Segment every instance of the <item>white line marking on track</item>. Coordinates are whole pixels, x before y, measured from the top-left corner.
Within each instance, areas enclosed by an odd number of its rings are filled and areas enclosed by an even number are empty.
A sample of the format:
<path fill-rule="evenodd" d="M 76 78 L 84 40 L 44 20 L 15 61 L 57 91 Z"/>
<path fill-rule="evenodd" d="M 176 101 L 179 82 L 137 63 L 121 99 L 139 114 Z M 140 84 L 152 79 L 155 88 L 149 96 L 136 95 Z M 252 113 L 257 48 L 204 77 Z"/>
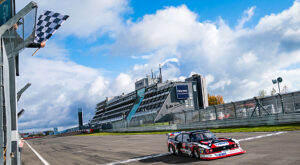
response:
<path fill-rule="evenodd" d="M 263 135 L 257 136 L 241 139 L 236 140 L 240 142 L 242 141 L 246 141 L 256 139 L 267 137 L 281 134 L 288 133 L 286 132 L 278 132 L 276 133 L 267 134 Z"/>
<path fill-rule="evenodd" d="M 28 144 L 26 140 L 25 142 L 29 147 L 38 157 L 44 164 L 45 165 L 51 165 L 36 151 L 30 144 L 29 146 L 29 142 Z"/>
<path fill-rule="evenodd" d="M 111 165 L 120 164 L 124 164 L 126 163 L 138 161 L 152 158 L 160 157 L 168 155 L 170 155 L 170 153 L 162 153 L 164 154 L 159 154 L 153 155 L 137 158 L 129 159 L 127 160 L 114 162 L 106 164 L 104 165 Z M 236 140 L 240 142 L 243 141 L 247 141 L 255 139 L 263 138 L 266 137 L 273 136 L 286 133 L 288 132 L 276 132 L 278 133 L 273 133 L 262 135 L 241 139 Z"/>
<path fill-rule="evenodd" d="M 159 154 L 147 156 L 143 157 L 130 159 L 123 161 L 114 162 L 106 164 L 107 165 L 108 165 L 123 164 L 131 162 L 143 160 L 153 158 L 165 156 L 171 154 L 169 153 L 162 153 L 164 154 Z"/>

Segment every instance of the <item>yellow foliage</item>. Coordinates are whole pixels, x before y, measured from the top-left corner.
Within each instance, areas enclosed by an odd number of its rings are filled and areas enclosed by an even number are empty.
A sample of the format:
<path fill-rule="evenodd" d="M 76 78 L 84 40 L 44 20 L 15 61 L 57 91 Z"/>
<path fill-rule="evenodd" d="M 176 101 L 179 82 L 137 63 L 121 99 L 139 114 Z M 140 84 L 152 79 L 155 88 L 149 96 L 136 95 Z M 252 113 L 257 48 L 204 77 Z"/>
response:
<path fill-rule="evenodd" d="M 209 106 L 213 105 L 224 104 L 224 101 L 222 96 L 220 95 L 215 96 L 213 95 L 209 95 L 208 93 L 208 100 Z"/>

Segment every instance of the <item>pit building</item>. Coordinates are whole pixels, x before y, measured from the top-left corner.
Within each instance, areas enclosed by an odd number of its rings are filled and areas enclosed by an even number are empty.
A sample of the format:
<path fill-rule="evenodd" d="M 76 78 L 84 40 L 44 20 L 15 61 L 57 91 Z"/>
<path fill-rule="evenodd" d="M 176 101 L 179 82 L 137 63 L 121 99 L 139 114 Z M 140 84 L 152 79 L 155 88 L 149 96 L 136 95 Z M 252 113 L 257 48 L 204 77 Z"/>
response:
<path fill-rule="evenodd" d="M 95 115 L 89 124 L 94 128 L 103 128 L 112 123 L 124 120 L 130 123 L 137 119 L 140 123 L 146 123 L 161 122 L 170 120 L 170 114 L 188 110 L 203 109 L 208 106 L 208 102 L 207 87 L 203 76 L 196 74 L 192 75 L 192 77 L 186 78 L 185 81 L 162 81 L 161 67 L 159 77 L 154 77 L 153 74 L 135 82 L 135 90 L 129 93 L 113 97 L 107 97 L 96 105 Z"/>

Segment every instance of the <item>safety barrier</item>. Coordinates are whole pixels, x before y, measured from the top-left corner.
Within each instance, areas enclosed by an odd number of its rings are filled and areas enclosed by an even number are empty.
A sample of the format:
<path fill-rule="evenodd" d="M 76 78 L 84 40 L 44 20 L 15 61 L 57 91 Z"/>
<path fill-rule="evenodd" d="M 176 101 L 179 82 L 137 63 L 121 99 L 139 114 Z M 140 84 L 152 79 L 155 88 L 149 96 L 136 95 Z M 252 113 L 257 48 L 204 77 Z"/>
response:
<path fill-rule="evenodd" d="M 185 111 L 169 114 L 164 118 L 171 124 L 168 126 L 140 127 L 144 124 L 153 123 L 156 113 L 152 114 L 147 114 L 135 117 L 130 122 L 123 120 L 111 123 L 112 128 L 106 131 L 124 132 L 131 131 L 146 131 L 186 129 L 205 128 L 233 127 L 236 126 L 248 126 L 271 125 L 300 122 L 300 91 L 260 98 L 256 98 L 223 104 L 221 105 L 211 106 L 204 109 Z"/>
<path fill-rule="evenodd" d="M 156 126 L 134 127 L 118 128 L 107 130 L 104 131 L 111 132 L 136 132 L 157 131 L 179 130 L 192 129 L 197 129 L 218 128 L 234 127 L 251 126 L 257 126 L 274 125 L 289 124 L 296 123 L 300 123 L 300 113 L 290 113 L 288 114 L 278 114 L 266 116 L 261 116 L 249 118 L 226 119 L 224 120 L 214 120 L 203 122 L 188 123 L 180 124 L 173 124 L 165 126 Z"/>

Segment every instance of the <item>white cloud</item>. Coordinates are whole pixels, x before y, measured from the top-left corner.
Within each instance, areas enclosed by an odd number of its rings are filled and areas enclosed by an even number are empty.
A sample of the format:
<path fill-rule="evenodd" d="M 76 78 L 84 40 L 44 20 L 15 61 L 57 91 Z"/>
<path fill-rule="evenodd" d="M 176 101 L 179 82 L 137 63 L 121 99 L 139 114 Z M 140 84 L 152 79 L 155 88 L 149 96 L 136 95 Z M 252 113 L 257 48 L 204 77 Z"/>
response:
<path fill-rule="evenodd" d="M 97 70 L 79 65 L 69 61 L 63 61 L 33 57 L 21 53 L 21 61 L 20 65 L 21 69 L 21 77 L 18 78 L 18 84 L 22 85 L 28 82 L 32 83 L 32 86 L 23 95 L 19 104 L 19 108 L 23 108 L 26 110 L 20 121 L 20 128 L 22 129 L 46 127 L 55 127 L 63 125 L 68 125 L 76 123 L 76 119 L 74 122 L 74 117 L 76 117 L 77 108 L 83 106 L 87 114 L 91 113 L 95 103 L 95 98 L 87 92 L 95 79 L 100 74 Z"/>
<path fill-rule="evenodd" d="M 65 60 L 67 60 L 69 57 L 68 51 L 61 46 L 60 47 L 57 43 L 53 42 L 47 42 L 47 48 L 45 49 L 40 49 L 37 54 L 40 57 L 48 59 Z M 31 50 L 34 51 L 36 50 Z"/>
<path fill-rule="evenodd" d="M 123 28 L 123 14 L 131 12 L 127 0 L 113 0 L 109 1 L 103 0 L 89 0 L 85 1 L 75 0 L 66 0 L 62 1 L 56 0 L 49 1 L 37 0 L 38 7 L 38 15 L 46 10 L 50 10 L 69 15 L 69 18 L 56 34 L 57 38 L 55 42 L 49 41 L 46 48 L 39 51 L 37 57 L 29 57 L 34 52 L 31 50 L 27 50 L 21 54 L 21 75 L 18 79 L 18 85 L 23 85 L 30 81 L 32 85 L 24 95 L 20 102 L 20 107 L 27 109 L 20 121 L 20 128 L 23 129 L 41 127 L 47 128 L 61 126 L 74 125 L 77 121 L 76 112 L 78 107 L 84 107 L 85 120 L 91 119 L 93 115 L 96 103 L 107 96 L 111 96 L 119 94 L 125 89 L 113 89 L 113 85 L 125 83 L 123 78 L 113 79 L 102 76 L 101 71 L 96 69 L 80 65 L 70 61 L 68 49 L 63 48 L 62 39 L 68 35 L 73 35 L 80 38 L 85 38 L 85 42 L 96 40 L 99 36 L 108 35 L 113 38 L 119 30 Z M 17 0 L 17 12 L 29 2 L 29 0 L 22 1 Z"/>
<path fill-rule="evenodd" d="M 105 77 L 99 76 L 97 78 L 92 84 L 89 93 L 90 91 L 90 94 L 95 96 L 98 97 L 96 96 L 100 97 L 102 96 L 103 98 L 103 95 L 106 91 L 109 86 L 109 81 L 104 78 Z"/>
<path fill-rule="evenodd" d="M 113 87 L 112 90 L 117 91 L 114 93 L 117 93 L 121 91 L 122 93 L 126 93 L 130 92 L 134 90 L 134 82 L 131 77 L 130 75 L 124 73 L 120 73 L 116 78 L 115 81 L 112 86 Z M 120 92 L 119 94 L 121 94 Z"/>
<path fill-rule="evenodd" d="M 263 74 L 277 73 L 281 73 L 286 68 L 292 65 L 300 66 L 300 58 L 299 37 L 300 25 L 300 2 L 295 0 L 294 5 L 280 13 L 267 15 L 261 18 L 256 26 L 252 28 L 244 28 L 244 24 L 251 19 L 254 13 L 255 7 L 251 7 L 245 11 L 244 16 L 239 20 L 237 28 L 231 28 L 221 18 L 215 22 L 209 21 L 199 22 L 197 14 L 191 11 L 184 5 L 176 7 L 167 7 L 158 11 L 154 14 L 146 15 L 141 19 L 136 22 L 130 22 L 116 38 L 116 42 L 112 47 L 113 53 L 120 52 L 123 54 L 135 54 L 135 56 L 147 54 L 151 54 L 151 57 L 143 64 L 137 64 L 134 68 L 135 72 L 147 73 L 151 68 L 155 68 L 158 64 L 173 58 L 177 59 L 177 63 L 171 63 L 165 70 L 170 67 L 170 77 L 167 72 L 167 77 L 172 79 L 189 74 L 191 70 L 209 77 L 211 76 L 214 83 L 209 82 L 209 92 L 222 94 L 227 101 L 244 99 L 254 96 L 262 88 L 268 89 L 272 87 L 272 83 L 270 83 L 270 77 L 266 78 Z M 300 86 L 296 84 L 298 78 L 289 79 L 290 84 L 289 90 L 299 90 Z M 292 68 L 289 73 L 296 70 Z M 275 74 L 272 76 L 276 77 L 279 76 Z"/>
<path fill-rule="evenodd" d="M 176 58 L 171 58 L 169 59 L 165 59 L 167 60 L 163 61 L 161 65 L 164 66 L 162 65 L 166 65 L 171 62 L 172 63 L 179 63 L 179 60 Z"/>
<path fill-rule="evenodd" d="M 207 85 L 212 84 L 210 83 L 214 82 L 214 76 L 210 74 L 205 76 L 206 82 Z"/>
<path fill-rule="evenodd" d="M 238 30 L 243 28 L 244 24 L 250 20 L 251 20 L 251 19 L 254 14 L 255 8 L 257 7 L 253 6 L 248 9 L 244 11 L 244 15 L 243 16 L 239 21 L 237 27 L 236 25 L 236 29 L 238 29 Z"/>
<path fill-rule="evenodd" d="M 260 20 L 257 26 L 256 25 L 256 30 L 261 31 L 271 31 L 269 30 L 278 31 L 285 31 L 289 29 L 298 29 L 299 19 L 300 19 L 298 16 L 300 7 L 300 3 L 299 1 L 295 1 L 293 5 L 289 9 L 285 10 L 280 13 L 276 14 L 267 15 L 260 19 Z"/>
<path fill-rule="evenodd" d="M 246 53 L 242 56 L 237 59 L 237 65 L 242 68 L 243 67 L 250 67 L 254 65 L 258 62 L 257 59 L 256 55 L 255 55 L 251 52 L 247 52 L 249 53 Z"/>
<path fill-rule="evenodd" d="M 178 81 L 180 81 L 184 82 L 186 78 L 187 77 L 181 76 L 178 78 Z"/>
<path fill-rule="evenodd" d="M 209 86 L 212 90 L 215 90 L 221 88 L 219 89 L 224 90 L 227 85 L 228 87 L 231 83 L 231 80 L 220 80 L 220 81 L 213 84 Z"/>
<path fill-rule="evenodd" d="M 120 15 L 129 10 L 126 1 L 117 0 L 113 1 L 62 1 L 43 1 L 38 1 L 41 10 L 47 8 L 70 15 L 70 22 L 61 28 L 63 33 L 89 38 L 92 34 L 97 33 L 96 38 L 103 34 L 109 34 L 117 40 L 110 46 L 111 54 L 123 54 L 136 59 L 143 59 L 144 63 L 134 64 L 129 72 L 122 72 L 114 78 L 103 76 L 100 70 L 76 64 L 68 59 L 70 53 L 56 43 L 49 43 L 50 50 L 41 51 L 38 57 L 30 57 L 28 52 L 21 55 L 21 74 L 19 78 L 19 86 L 31 81 L 32 85 L 21 99 L 19 108 L 25 108 L 26 112 L 21 119 L 20 128 L 27 128 L 39 127 L 48 128 L 64 125 L 74 125 L 77 119 L 76 114 L 77 107 L 84 107 L 86 119 L 91 119 L 93 115 L 95 104 L 108 96 L 116 95 L 133 90 L 135 80 L 145 77 L 152 69 L 158 75 L 158 65 L 162 64 L 163 76 L 164 80 L 168 79 L 175 80 L 183 80 L 191 71 L 202 74 L 206 77 L 210 93 L 223 95 L 226 101 L 238 100 L 252 97 L 258 94 L 258 90 L 265 89 L 269 90 L 273 87 L 271 80 L 280 76 L 284 79 L 282 86 L 287 85 L 290 91 L 300 90 L 300 46 L 300 2 L 295 1 L 292 7 L 277 14 L 266 15 L 260 19 L 257 25 L 252 28 L 244 28 L 244 24 L 252 18 L 255 7 L 250 7 L 238 23 L 239 28 L 231 28 L 221 18 L 217 21 L 198 21 L 198 15 L 190 10 L 184 5 L 176 7 L 167 7 L 152 14 L 147 15 L 135 22 L 129 20 L 125 25 Z M 89 15 L 99 16 L 94 18 Z M 63 4 L 58 7 L 57 3 Z"/>
<path fill-rule="evenodd" d="M 128 92 L 133 90 L 133 84 L 131 78 L 128 74 L 121 73 L 114 79 L 112 79 L 102 76 L 101 71 L 88 67 L 77 64 L 67 59 L 67 60 L 43 58 L 44 56 L 41 52 L 35 57 L 31 57 L 31 51 L 26 50 L 20 56 L 20 65 L 21 75 L 18 79 L 18 90 L 29 81 L 32 85 L 22 96 L 19 103 L 19 109 L 25 108 L 25 114 L 21 117 L 19 126 L 21 130 L 27 129 L 44 128 L 51 128 L 61 126 L 70 126 L 77 123 L 77 109 L 82 106 L 84 110 L 84 121 L 86 122 L 92 118 L 94 114 L 94 110 L 96 103 L 102 101 L 105 97 L 118 95 L 124 92 Z M 62 51 L 68 53 L 65 49 L 56 45 L 58 52 Z"/>
<path fill-rule="evenodd" d="M 149 55 L 137 56 L 132 55 L 131 58 L 134 59 L 146 59 L 146 60 L 151 58 L 153 56 Z"/>
<path fill-rule="evenodd" d="M 126 50 L 130 50 L 130 47 L 138 48 L 137 52 L 138 51 L 147 51 L 158 48 L 166 46 L 175 46 L 180 43 L 190 42 L 190 37 L 194 36 L 194 30 L 197 26 L 194 21 L 196 19 L 197 15 L 189 10 L 185 5 L 183 5 L 177 8 L 173 7 L 169 7 L 163 10 L 158 10 L 155 15 L 145 15 L 141 21 L 136 23 L 134 22 L 128 22 L 128 28 L 121 32 L 116 44 L 116 48 L 117 47 L 129 48 Z M 122 43 L 127 42 L 126 46 Z M 134 38 L 134 40 L 131 39 Z"/>
<path fill-rule="evenodd" d="M 70 16 L 66 22 L 61 28 L 58 33 L 66 35 L 75 35 L 81 37 L 96 39 L 100 36 L 107 33 L 113 36 L 117 32 L 119 28 L 122 28 L 122 15 L 129 12 L 131 10 L 128 6 L 128 1 L 126 0 L 70 0 L 53 0 L 49 1 L 43 0 L 36 0 L 38 6 L 39 15 L 46 10 L 51 10 L 62 14 L 66 14 Z M 17 0 L 17 11 L 18 11 L 32 0 Z"/>

